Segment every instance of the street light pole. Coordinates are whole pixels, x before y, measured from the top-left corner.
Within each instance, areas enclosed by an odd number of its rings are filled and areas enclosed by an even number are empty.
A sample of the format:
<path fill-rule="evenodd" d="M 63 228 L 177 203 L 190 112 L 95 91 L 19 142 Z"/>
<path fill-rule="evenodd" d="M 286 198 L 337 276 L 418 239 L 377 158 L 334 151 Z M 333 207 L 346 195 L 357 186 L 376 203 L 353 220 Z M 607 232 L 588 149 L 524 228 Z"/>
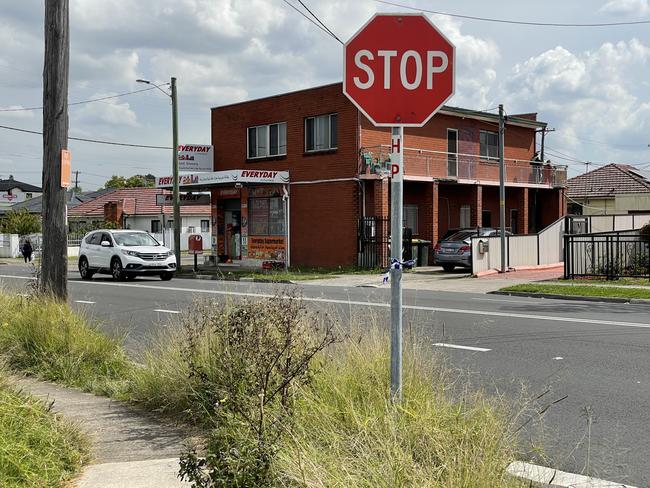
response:
<path fill-rule="evenodd" d="M 178 145 L 178 111 L 176 81 L 176 77 L 171 77 L 171 95 L 160 88 L 161 85 L 157 85 L 148 80 L 142 79 L 137 79 L 136 82 L 152 85 L 163 93 L 171 98 L 172 108 L 172 136 L 173 140 L 172 149 L 173 196 L 173 231 L 174 253 L 176 257 L 177 265 L 177 271 L 181 272 L 181 247 L 180 242 L 181 226 L 180 205 L 179 182 Z M 163 238 L 165 235 L 165 230 L 163 225 Z"/>
<path fill-rule="evenodd" d="M 171 81 L 172 120 L 173 138 L 173 205 L 174 249 L 177 265 L 177 272 L 181 272 L 181 246 L 180 241 L 181 225 L 180 206 L 179 183 L 178 141 L 178 110 L 177 99 L 176 78 L 172 76 Z"/>

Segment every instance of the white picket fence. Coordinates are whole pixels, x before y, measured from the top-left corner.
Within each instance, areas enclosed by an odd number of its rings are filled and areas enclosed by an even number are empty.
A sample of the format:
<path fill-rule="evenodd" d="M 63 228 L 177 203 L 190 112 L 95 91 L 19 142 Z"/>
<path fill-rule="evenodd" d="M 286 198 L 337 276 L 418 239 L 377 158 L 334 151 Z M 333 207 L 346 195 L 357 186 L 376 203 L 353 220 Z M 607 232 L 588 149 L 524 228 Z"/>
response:
<path fill-rule="evenodd" d="M 564 261 L 563 238 L 568 218 L 578 225 L 572 225 L 573 229 L 579 228 L 581 233 L 615 231 L 638 229 L 650 222 L 650 214 L 639 214 L 631 215 L 575 216 L 563 217 L 536 234 L 510 236 L 506 238 L 506 268 L 543 266 L 559 264 Z M 474 237 L 471 244 L 472 250 L 472 270 L 475 275 L 490 270 L 501 270 L 501 237 Z M 479 245 L 483 248 L 484 252 L 480 252 Z"/>

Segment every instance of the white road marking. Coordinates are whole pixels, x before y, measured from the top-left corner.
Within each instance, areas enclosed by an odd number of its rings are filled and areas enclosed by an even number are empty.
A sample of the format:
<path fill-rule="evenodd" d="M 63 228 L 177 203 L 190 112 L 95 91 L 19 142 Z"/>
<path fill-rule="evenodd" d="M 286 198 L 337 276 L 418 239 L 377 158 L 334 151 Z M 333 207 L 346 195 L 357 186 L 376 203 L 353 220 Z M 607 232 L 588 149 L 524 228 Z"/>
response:
<path fill-rule="evenodd" d="M 479 298 L 473 297 L 472 300 L 483 301 L 490 301 L 505 302 L 518 303 L 539 304 L 541 299 L 537 301 L 514 300 L 513 300 L 494 298 Z"/>
<path fill-rule="evenodd" d="M 94 304 L 97 302 L 93 301 L 79 300 L 75 300 L 76 303 L 87 304 Z"/>
<path fill-rule="evenodd" d="M 554 360 L 563 360 L 564 358 L 559 356 L 557 357 L 551 358 Z"/>
<path fill-rule="evenodd" d="M 446 343 L 434 343 L 433 346 L 449 348 L 467 350 L 481 352 L 486 352 L 491 351 L 491 349 L 485 348 L 458 345 Z"/>
<path fill-rule="evenodd" d="M 160 309 L 156 309 L 153 311 L 163 313 L 177 314 L 181 314 L 181 311 L 174 310 Z"/>
<path fill-rule="evenodd" d="M 408 305 L 404 305 L 403 309 L 413 310 L 494 317 L 517 318 L 528 320 L 539 320 L 557 322 L 577 323 L 650 329 L 650 323 L 642 323 L 604 320 L 584 318 L 504 312 L 460 309 Z M 241 292 L 218 290 L 212 290 L 177 287 L 157 286 L 142 284 L 136 284 L 126 285 L 119 283 L 95 281 L 87 281 L 83 282 L 72 281 L 68 283 L 74 284 L 122 287 L 130 287 L 172 292 L 181 292 L 212 295 L 264 298 L 272 298 L 278 295 L 271 294 L 248 292 Z M 302 297 L 303 302 L 339 304 L 351 306 L 358 306 L 382 308 L 390 309 L 390 303 L 347 300 L 320 298 Z M 29 280 L 34 278 L 6 275 L 0 275 L 0 277 L 24 279 Z"/>

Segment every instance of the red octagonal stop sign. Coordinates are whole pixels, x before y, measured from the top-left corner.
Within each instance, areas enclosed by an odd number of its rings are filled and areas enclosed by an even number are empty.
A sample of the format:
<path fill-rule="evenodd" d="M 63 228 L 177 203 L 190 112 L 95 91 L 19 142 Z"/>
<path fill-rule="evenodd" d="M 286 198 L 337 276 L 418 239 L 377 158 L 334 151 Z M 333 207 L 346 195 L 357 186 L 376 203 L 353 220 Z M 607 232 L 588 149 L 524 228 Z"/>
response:
<path fill-rule="evenodd" d="M 344 46 L 344 65 L 343 92 L 376 126 L 423 126 L 454 93 L 454 65 L 455 47 L 423 14 L 387 14 L 377 13 Z"/>

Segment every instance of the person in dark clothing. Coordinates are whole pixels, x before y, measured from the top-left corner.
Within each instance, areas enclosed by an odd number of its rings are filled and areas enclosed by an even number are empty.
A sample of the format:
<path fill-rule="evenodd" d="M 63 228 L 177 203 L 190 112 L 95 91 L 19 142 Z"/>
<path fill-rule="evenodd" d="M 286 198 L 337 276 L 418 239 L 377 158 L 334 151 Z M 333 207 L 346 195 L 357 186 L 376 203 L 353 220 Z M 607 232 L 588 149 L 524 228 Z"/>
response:
<path fill-rule="evenodd" d="M 25 263 L 30 262 L 32 257 L 33 249 L 30 240 L 26 240 L 22 247 L 21 251 L 24 258 Z"/>

